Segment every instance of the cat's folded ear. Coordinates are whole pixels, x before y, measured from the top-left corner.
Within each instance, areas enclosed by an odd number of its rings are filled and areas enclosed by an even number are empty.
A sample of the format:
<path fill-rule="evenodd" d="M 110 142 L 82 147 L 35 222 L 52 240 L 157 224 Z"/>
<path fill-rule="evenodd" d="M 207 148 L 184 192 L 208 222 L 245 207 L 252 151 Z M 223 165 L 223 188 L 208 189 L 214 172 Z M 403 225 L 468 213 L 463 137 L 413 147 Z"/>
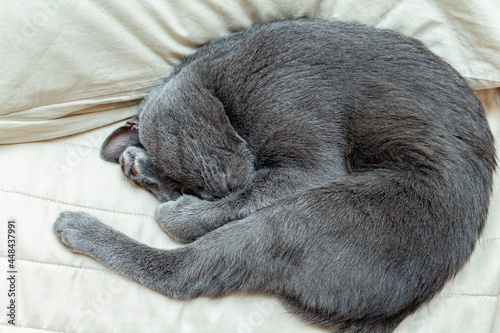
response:
<path fill-rule="evenodd" d="M 139 133 L 139 125 L 137 117 L 136 117 L 131 120 L 126 122 L 126 124 L 117 129 L 108 136 L 104 142 L 101 147 L 100 154 L 101 158 L 107 161 L 111 162 L 118 163 L 121 155 L 127 147 L 132 146 L 140 146 Z"/>

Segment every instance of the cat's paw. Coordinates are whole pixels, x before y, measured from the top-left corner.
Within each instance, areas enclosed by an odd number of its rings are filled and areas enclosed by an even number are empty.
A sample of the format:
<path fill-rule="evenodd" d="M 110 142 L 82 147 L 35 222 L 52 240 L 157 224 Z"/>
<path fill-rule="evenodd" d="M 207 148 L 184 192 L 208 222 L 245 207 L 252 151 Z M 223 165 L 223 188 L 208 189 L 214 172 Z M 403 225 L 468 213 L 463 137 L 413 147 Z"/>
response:
<path fill-rule="evenodd" d="M 54 224 L 54 231 L 61 242 L 72 251 L 80 253 L 89 254 L 96 248 L 96 240 L 98 235 L 109 228 L 92 216 L 82 212 L 68 212 L 60 213 L 60 215 Z"/>
<path fill-rule="evenodd" d="M 125 176 L 134 184 L 144 188 L 156 196 L 162 202 L 174 200 L 180 196 L 179 186 L 174 181 L 167 179 L 162 179 L 160 176 L 161 172 L 154 167 L 150 161 L 149 157 L 144 149 L 134 146 L 129 146 L 122 154 L 119 159 L 119 163 Z"/>
<path fill-rule="evenodd" d="M 194 196 L 188 195 L 184 195 L 175 201 L 165 202 L 158 207 L 155 212 L 155 218 L 160 227 L 173 238 L 178 241 L 185 243 L 191 242 L 213 230 L 210 224 L 209 214 L 211 210 L 210 207 L 215 203 L 202 200 Z"/>
<path fill-rule="evenodd" d="M 138 186 L 146 188 L 156 186 L 158 185 L 159 181 L 148 172 L 149 166 L 149 158 L 145 150 L 139 147 L 134 146 L 130 146 L 123 152 L 119 159 L 119 163 L 125 176 L 133 183 Z"/>

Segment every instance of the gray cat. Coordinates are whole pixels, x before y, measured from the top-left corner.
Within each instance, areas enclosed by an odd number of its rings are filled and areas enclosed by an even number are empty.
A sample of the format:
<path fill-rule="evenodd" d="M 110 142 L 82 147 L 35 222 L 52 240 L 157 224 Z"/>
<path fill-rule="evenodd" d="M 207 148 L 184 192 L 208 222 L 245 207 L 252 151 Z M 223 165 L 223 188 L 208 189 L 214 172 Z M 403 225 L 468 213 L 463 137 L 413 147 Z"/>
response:
<path fill-rule="evenodd" d="M 63 212 L 54 225 L 58 237 L 70 250 L 90 256 L 122 274 L 172 298 L 186 300 L 201 296 L 220 297 L 234 292 L 270 294 L 282 299 L 289 309 L 311 323 L 346 332 L 388 332 L 444 286 L 467 261 L 484 226 L 492 185 L 492 174 L 496 166 L 493 139 L 482 108 L 473 91 L 453 69 L 412 38 L 356 24 L 302 19 L 259 25 L 209 43 L 177 65 L 166 81 L 145 98 L 136 117 L 107 138 L 100 153 L 105 160 L 120 163 L 126 176 L 135 184 L 146 188 L 163 201 L 154 214 L 161 228 L 175 239 L 188 244 L 173 250 L 158 250 L 139 243 L 105 225 L 86 213 Z"/>

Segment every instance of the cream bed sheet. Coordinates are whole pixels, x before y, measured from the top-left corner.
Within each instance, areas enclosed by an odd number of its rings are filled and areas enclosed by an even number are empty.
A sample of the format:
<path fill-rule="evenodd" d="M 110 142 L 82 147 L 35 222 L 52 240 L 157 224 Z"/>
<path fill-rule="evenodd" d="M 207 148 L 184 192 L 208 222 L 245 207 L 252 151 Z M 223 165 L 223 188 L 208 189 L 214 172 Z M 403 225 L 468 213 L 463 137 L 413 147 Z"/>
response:
<path fill-rule="evenodd" d="M 419 38 L 461 72 L 476 89 L 491 88 L 477 92 L 488 111 L 489 120 L 497 139 L 500 134 L 500 89 L 491 89 L 500 85 L 500 4 L 496 1 L 434 1 L 386 0 L 377 2 L 340 0 L 320 1 L 265 0 L 231 1 L 225 0 L 105 2 L 101 1 L 74 2 L 54 0 L 42 4 L 25 1 L 0 1 L 0 64 L 0 144 L 0 201 L 0 273 L 0 314 L 0 332 L 239 332 L 325 332 L 319 328 L 310 326 L 289 315 L 278 301 L 268 297 L 235 295 L 215 300 L 202 298 L 189 302 L 172 300 L 115 274 L 89 258 L 69 252 L 57 241 L 52 231 L 52 225 L 59 213 L 65 210 L 82 210 L 97 216 L 106 223 L 140 241 L 159 248 L 171 248 L 179 245 L 167 237 L 154 222 L 151 214 L 158 202 L 148 193 L 129 184 L 116 165 L 100 161 L 98 154 L 99 145 L 118 123 L 136 113 L 137 101 L 162 80 L 176 62 L 210 39 L 257 22 L 301 16 L 355 20 L 380 27 L 395 29 Z M 500 284 L 500 180 L 497 174 L 493 199 L 486 229 L 470 261 L 464 269 L 440 294 L 400 325 L 397 332 L 500 332 L 500 308 L 498 304 Z M 8 267 L 7 224 L 9 220 L 16 220 L 16 326 L 9 325 L 7 315 Z"/>

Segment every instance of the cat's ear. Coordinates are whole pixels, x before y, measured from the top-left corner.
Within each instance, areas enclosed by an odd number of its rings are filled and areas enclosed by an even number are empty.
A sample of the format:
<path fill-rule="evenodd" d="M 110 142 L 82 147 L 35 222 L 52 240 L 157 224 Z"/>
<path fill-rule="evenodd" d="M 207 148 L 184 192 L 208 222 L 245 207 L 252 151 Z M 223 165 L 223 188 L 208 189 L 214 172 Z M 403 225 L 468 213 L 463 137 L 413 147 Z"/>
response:
<path fill-rule="evenodd" d="M 119 158 L 126 148 L 130 146 L 140 146 L 139 133 L 139 125 L 137 117 L 129 121 L 127 121 L 125 125 L 117 129 L 108 136 L 104 142 L 101 147 L 100 154 L 101 158 L 107 161 L 117 163 L 119 162 Z"/>
<path fill-rule="evenodd" d="M 214 112 L 211 116 L 212 119 L 214 115 L 218 115 L 215 119 L 219 128 L 221 132 L 226 134 L 226 136 L 234 141 L 241 142 L 245 142 L 245 140 L 241 138 L 233 126 L 225 110 L 223 103 L 215 96 L 211 95 L 212 99 L 215 101 L 215 105 L 219 108 L 219 112 Z"/>

